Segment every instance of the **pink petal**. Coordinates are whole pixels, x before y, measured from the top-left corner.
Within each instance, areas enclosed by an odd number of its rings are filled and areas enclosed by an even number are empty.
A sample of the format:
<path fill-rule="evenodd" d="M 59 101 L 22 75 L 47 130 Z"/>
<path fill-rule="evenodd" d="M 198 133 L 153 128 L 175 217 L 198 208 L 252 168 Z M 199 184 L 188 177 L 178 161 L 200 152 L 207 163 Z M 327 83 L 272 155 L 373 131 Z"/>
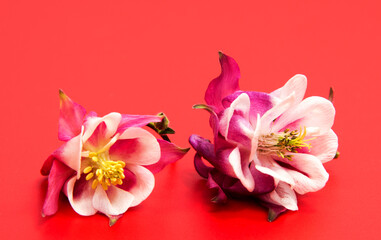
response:
<path fill-rule="evenodd" d="M 260 133 L 267 135 L 273 127 L 274 121 L 276 119 L 287 111 L 295 102 L 295 94 L 293 93 L 287 97 L 283 99 L 266 112 L 261 118 L 261 129 Z"/>
<path fill-rule="evenodd" d="M 226 108 L 230 107 L 231 103 L 240 95 L 244 93 L 248 95 L 250 99 L 250 119 L 254 118 L 255 120 L 258 114 L 261 116 L 266 112 L 273 107 L 274 103 L 274 99 L 269 94 L 261 92 L 247 91 L 237 91 L 230 95 L 229 95 L 223 99 L 223 106 Z M 255 125 L 255 121 L 254 123 L 252 122 L 253 125 Z"/>
<path fill-rule="evenodd" d="M 285 168 L 288 173 L 293 179 L 295 183 L 292 188 L 299 194 L 304 194 L 308 192 L 314 192 L 319 190 L 324 187 L 327 181 L 329 176 L 322 164 L 320 160 L 316 157 L 312 155 L 308 154 L 296 153 L 292 153 L 292 160 L 282 159 L 278 160 L 289 165 L 295 169 L 289 169 Z"/>
<path fill-rule="evenodd" d="M 279 182 L 276 188 L 271 192 L 267 194 L 259 196 L 263 201 L 282 206 L 288 209 L 293 211 L 298 210 L 296 194 L 295 193 L 288 184 L 283 182 Z"/>
<path fill-rule="evenodd" d="M 64 189 L 70 203 L 73 209 L 79 214 L 85 216 L 89 216 L 94 214 L 98 211 L 93 206 L 93 201 L 94 191 L 91 187 L 92 180 L 87 181 L 83 175 L 77 182 L 76 177 L 72 177 L 66 184 Z"/>
<path fill-rule="evenodd" d="M 136 206 L 139 204 L 149 196 L 153 189 L 155 184 L 155 180 L 153 174 L 149 170 L 144 167 L 137 165 L 127 165 L 126 168 L 128 168 L 136 177 L 136 183 L 129 191 L 134 197 L 134 199 L 131 205 L 131 207 Z"/>
<path fill-rule="evenodd" d="M 59 195 L 64 184 L 70 176 L 72 176 L 76 173 L 72 169 L 68 167 L 64 164 L 59 161 L 54 159 L 52 165 L 48 179 L 48 188 L 44 204 L 42 210 L 42 215 L 47 216 L 52 215 L 57 212 Z"/>
<path fill-rule="evenodd" d="M 298 74 L 294 76 L 284 85 L 284 86 L 270 93 L 271 96 L 279 98 L 281 100 L 286 99 L 290 94 L 294 93 L 295 95 L 295 104 L 300 103 L 302 100 L 306 91 L 307 85 L 307 79 L 304 75 Z"/>
<path fill-rule="evenodd" d="M 105 123 L 107 127 L 104 133 L 104 138 L 107 139 L 111 138 L 117 131 L 119 124 L 121 121 L 122 117 L 120 113 L 113 112 L 108 114 L 101 118 L 97 117 L 91 117 L 87 118 L 85 123 L 84 124 L 85 128 L 83 136 L 83 142 L 86 142 L 91 136 L 94 132 L 100 123 L 104 122 Z"/>
<path fill-rule="evenodd" d="M 160 171 L 166 166 L 169 164 L 173 163 L 182 158 L 189 150 L 189 147 L 188 149 L 184 149 L 180 148 L 174 144 L 163 140 L 157 139 L 158 142 L 160 146 L 161 151 L 161 155 L 160 160 L 156 163 L 151 165 L 145 166 L 148 169 L 153 173 L 156 173 Z"/>
<path fill-rule="evenodd" d="M 100 185 L 96 188 L 94 196 L 92 200 L 92 203 L 95 209 L 109 216 L 113 216 L 118 215 L 125 213 L 130 206 L 134 199 L 134 196 L 130 193 L 119 188 L 115 186 L 111 185 L 106 192 Z"/>
<path fill-rule="evenodd" d="M 119 125 L 118 129 L 118 133 L 121 133 L 128 128 L 133 127 L 141 127 L 145 126 L 149 123 L 154 122 L 159 122 L 161 121 L 163 117 L 162 116 L 144 115 L 134 115 L 122 114 L 122 118 Z"/>
<path fill-rule="evenodd" d="M 230 153 L 229 158 L 229 162 L 231 165 L 235 175 L 235 177 L 239 179 L 244 187 L 250 192 L 252 192 L 253 191 L 255 186 L 253 177 L 250 171 L 249 166 L 249 162 L 241 161 L 241 157 L 238 146 Z"/>
<path fill-rule="evenodd" d="M 227 201 L 227 197 L 223 190 L 218 183 L 214 180 L 212 175 L 210 174 L 209 173 L 207 183 L 209 188 L 211 189 L 215 189 L 217 191 L 215 195 L 211 200 L 212 202 L 217 203 L 224 203 Z"/>
<path fill-rule="evenodd" d="M 257 170 L 263 173 L 271 176 L 275 179 L 277 184 L 280 180 L 281 181 L 285 182 L 291 185 L 295 184 L 293 179 L 289 172 L 272 159 L 272 157 L 264 155 L 258 155 L 254 161 L 256 164 L 255 166 Z"/>
<path fill-rule="evenodd" d="M 59 121 L 58 138 L 63 141 L 67 141 L 76 136 L 80 134 L 83 121 L 86 114 L 86 110 L 80 105 L 72 101 L 64 92 L 60 90 L 59 94 L 60 98 L 60 112 Z"/>
<path fill-rule="evenodd" d="M 191 145 L 197 152 L 199 154 L 204 158 L 207 160 L 215 159 L 216 158 L 214 150 L 214 145 L 208 140 L 204 138 L 194 134 L 195 135 L 191 135 L 189 139 L 189 142 Z"/>
<path fill-rule="evenodd" d="M 222 103 L 222 99 L 236 91 L 239 90 L 239 85 L 240 71 L 238 65 L 234 60 L 234 59 L 222 53 L 220 53 L 221 72 L 220 76 L 211 81 L 205 94 L 205 100 L 208 105 L 214 106 L 217 112 L 223 109 Z"/>
<path fill-rule="evenodd" d="M 205 165 L 200 154 L 196 153 L 194 157 L 194 165 L 196 170 L 201 177 L 208 178 L 209 174 L 212 170 L 214 168 Z"/>
<path fill-rule="evenodd" d="M 333 159 L 337 151 L 338 147 L 338 140 L 337 136 L 334 132 L 333 130 L 330 130 L 325 134 L 317 137 L 309 142 L 309 143 L 312 147 L 308 153 L 315 156 L 323 163 L 327 162 Z"/>
<path fill-rule="evenodd" d="M 107 126 L 105 122 L 101 122 L 96 128 L 93 133 L 84 144 L 84 149 L 89 150 L 93 152 L 97 152 L 97 151 L 108 143 L 109 139 L 106 138 L 107 130 Z"/>
<path fill-rule="evenodd" d="M 82 143 L 81 134 L 65 142 L 59 149 L 58 149 L 52 154 L 54 157 L 58 159 L 77 172 L 79 178 L 80 172 L 80 165 L 81 157 Z"/>
<path fill-rule="evenodd" d="M 273 130 L 274 132 L 279 131 L 285 128 L 291 127 L 295 126 L 292 124 L 297 121 L 297 125 L 301 127 L 314 127 L 318 129 L 315 131 L 314 135 L 322 135 L 328 132 L 331 128 L 334 122 L 335 110 L 331 102 L 324 98 L 320 97 L 309 97 L 302 101 L 299 105 L 292 109 L 286 112 L 278 119 L 274 125 Z"/>
<path fill-rule="evenodd" d="M 224 113 L 220 119 L 219 126 L 219 131 L 226 139 L 228 135 L 230 122 L 233 116 L 233 115 L 238 114 L 242 117 L 241 118 L 247 121 L 247 124 L 243 125 L 244 130 L 250 131 L 249 130 L 251 129 L 247 129 L 249 124 L 250 103 L 250 99 L 247 94 L 243 93 L 244 94 L 239 95 L 232 103 L 229 108 L 225 109 Z M 233 129 L 233 131 L 236 130 L 240 130 L 238 129 Z"/>
<path fill-rule="evenodd" d="M 113 144 L 109 150 L 110 158 L 113 160 L 120 160 L 124 161 L 128 164 L 149 165 L 153 164 L 159 161 L 161 153 L 160 146 L 156 138 L 152 134 L 145 130 L 141 128 L 132 127 L 127 129 L 122 133 L 117 141 Z"/>
<path fill-rule="evenodd" d="M 50 155 L 45 161 L 43 164 L 42 169 L 41 167 L 40 173 L 44 176 L 48 176 L 52 167 L 53 162 L 56 158 L 52 155 Z"/>

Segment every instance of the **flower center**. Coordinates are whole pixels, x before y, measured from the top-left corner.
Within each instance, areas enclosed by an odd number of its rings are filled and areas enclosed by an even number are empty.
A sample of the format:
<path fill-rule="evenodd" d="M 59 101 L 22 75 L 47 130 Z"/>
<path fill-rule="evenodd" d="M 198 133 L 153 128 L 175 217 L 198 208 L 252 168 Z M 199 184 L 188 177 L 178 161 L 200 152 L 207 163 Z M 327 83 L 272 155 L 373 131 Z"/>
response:
<path fill-rule="evenodd" d="M 114 161 L 110 160 L 107 152 L 90 152 L 88 156 L 91 159 L 89 164 L 85 169 L 84 167 L 83 173 L 87 174 L 86 176 L 86 180 L 90 180 L 93 179 L 92 184 L 92 188 L 95 189 L 100 183 L 105 191 L 111 184 L 116 185 L 122 185 L 123 181 L 125 177 L 124 172 L 125 162 L 121 161 Z"/>
<path fill-rule="evenodd" d="M 272 133 L 268 135 L 263 135 L 259 137 L 258 142 L 258 146 L 257 150 L 262 154 L 269 155 L 273 155 L 275 154 L 280 157 L 285 158 L 292 160 L 292 155 L 286 153 L 296 153 L 298 149 L 305 147 L 309 149 L 311 148 L 311 145 L 307 142 L 314 139 L 314 138 L 305 139 L 306 133 L 306 127 L 302 128 L 304 129 L 290 131 L 289 129 L 285 129 L 283 132 L 277 133 Z"/>

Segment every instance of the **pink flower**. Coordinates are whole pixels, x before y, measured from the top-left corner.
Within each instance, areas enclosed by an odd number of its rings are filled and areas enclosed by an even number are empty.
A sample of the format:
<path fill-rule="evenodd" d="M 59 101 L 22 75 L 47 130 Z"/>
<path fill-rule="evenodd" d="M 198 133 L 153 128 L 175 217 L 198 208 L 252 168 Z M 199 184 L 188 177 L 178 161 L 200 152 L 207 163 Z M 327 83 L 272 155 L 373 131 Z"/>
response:
<path fill-rule="evenodd" d="M 269 94 L 265 93 L 240 91 L 238 84 L 240 74 L 238 66 L 234 60 L 228 56 L 220 53 L 221 75 L 210 83 L 205 95 L 205 99 L 208 105 L 195 105 L 195 108 L 202 108 L 208 110 L 211 114 L 210 123 L 214 132 L 214 145 L 207 140 L 195 135 L 190 136 L 190 142 L 197 152 L 195 158 L 195 166 L 200 175 L 208 179 L 209 187 L 218 189 L 218 193 L 213 200 L 218 202 L 227 200 L 226 194 L 236 196 L 252 196 L 259 200 L 261 204 L 269 208 L 269 221 L 274 220 L 279 214 L 287 209 L 292 210 L 297 210 L 297 200 L 295 192 L 299 194 L 316 191 L 324 187 L 328 179 L 328 174 L 323 167 L 324 163 L 334 158 L 338 145 L 337 137 L 331 129 L 334 120 L 335 110 L 331 102 L 321 97 L 310 97 L 303 100 L 307 84 L 306 78 L 302 75 L 297 75 L 292 78 L 281 88 Z M 202 158 L 208 161 L 213 167 L 208 167 L 203 163 Z"/>
<path fill-rule="evenodd" d="M 58 198 L 61 190 L 65 193 L 72 207 L 78 214 L 86 216 L 93 215 L 99 211 L 109 217 L 111 226 L 130 207 L 136 206 L 146 199 L 153 190 L 155 181 L 153 174 L 159 171 L 168 164 L 176 161 L 185 155 L 188 149 L 182 149 L 167 141 L 157 139 L 149 132 L 141 127 L 151 123 L 162 122 L 163 116 L 137 115 L 125 115 L 118 113 L 111 113 L 103 117 L 99 117 L 93 112 L 86 114 L 86 110 L 80 105 L 74 102 L 60 90 L 60 100 L 59 139 L 65 143 L 51 155 L 45 162 L 41 170 L 42 175 L 48 175 L 48 189 L 42 212 L 43 216 L 54 214 L 58 208 Z"/>

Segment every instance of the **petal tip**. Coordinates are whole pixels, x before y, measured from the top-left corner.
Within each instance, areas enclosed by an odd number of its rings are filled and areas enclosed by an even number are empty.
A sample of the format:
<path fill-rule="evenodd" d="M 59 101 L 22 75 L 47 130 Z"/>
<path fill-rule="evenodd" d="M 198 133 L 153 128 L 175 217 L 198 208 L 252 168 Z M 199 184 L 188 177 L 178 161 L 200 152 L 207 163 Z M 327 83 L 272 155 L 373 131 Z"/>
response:
<path fill-rule="evenodd" d="M 220 60 L 224 55 L 225 54 L 221 51 L 218 51 L 219 57 Z"/>

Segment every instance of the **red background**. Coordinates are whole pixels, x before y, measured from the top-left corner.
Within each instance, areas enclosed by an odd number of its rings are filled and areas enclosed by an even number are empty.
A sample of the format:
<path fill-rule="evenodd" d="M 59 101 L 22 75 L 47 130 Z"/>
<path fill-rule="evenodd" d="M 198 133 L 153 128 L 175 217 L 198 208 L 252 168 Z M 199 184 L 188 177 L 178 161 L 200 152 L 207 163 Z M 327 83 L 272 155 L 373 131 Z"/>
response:
<path fill-rule="evenodd" d="M 26 238 L 31 239 L 91 239 L 103 237 L 109 239 L 371 239 L 379 239 L 381 231 L 380 130 L 380 110 L 381 6 L 379 1 L 158 1 L 21 1 L 13 0 L 0 2 L 0 130 L 1 162 L 0 235 L 2 239 Z M 61 144 L 57 139 L 58 115 L 58 88 L 62 89 L 73 99 L 89 110 L 93 110 L 103 115 L 113 111 L 134 114 L 154 114 L 163 111 L 168 115 L 177 134 L 172 139 L 182 147 L 189 147 L 188 138 L 193 133 L 212 138 L 211 130 L 208 125 L 208 114 L 200 110 L 192 110 L 191 105 L 204 102 L 203 98 L 208 82 L 219 74 L 218 49 L 235 58 L 240 65 L 242 76 L 240 83 L 242 89 L 269 92 L 283 85 L 289 78 L 298 73 L 305 74 L 309 78 L 307 95 L 327 96 L 329 87 L 335 87 L 336 122 L 333 128 L 339 137 L 340 158 L 324 165 L 331 176 L 326 187 L 320 191 L 299 197 L 299 211 L 283 214 L 273 223 L 266 222 L 266 211 L 254 203 L 233 200 L 223 207 L 216 207 L 209 202 L 210 193 L 205 183 L 193 169 L 193 149 L 183 159 L 156 175 L 156 186 L 149 198 L 136 208 L 132 208 L 110 229 L 106 216 L 98 214 L 90 217 L 81 217 L 73 211 L 65 197 L 61 198 L 59 212 L 52 217 L 42 218 L 40 214 L 46 190 L 46 179 L 39 174 L 40 167 L 47 156 Z"/>

